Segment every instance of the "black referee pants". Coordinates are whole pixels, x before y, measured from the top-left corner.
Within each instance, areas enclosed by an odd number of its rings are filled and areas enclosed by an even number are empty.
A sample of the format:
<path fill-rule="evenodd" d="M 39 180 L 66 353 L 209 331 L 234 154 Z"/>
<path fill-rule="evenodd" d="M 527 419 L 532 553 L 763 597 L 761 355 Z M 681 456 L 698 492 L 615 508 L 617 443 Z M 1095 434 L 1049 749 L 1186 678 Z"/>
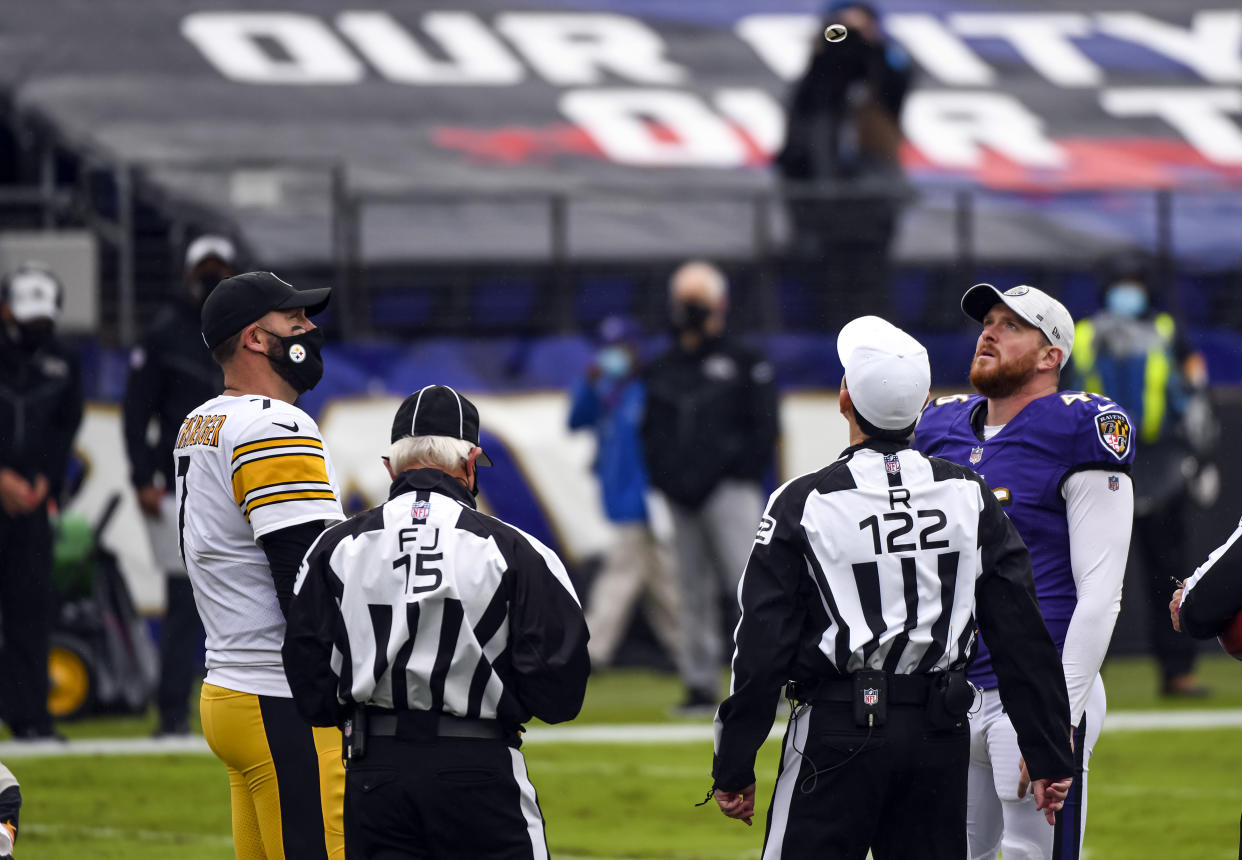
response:
<path fill-rule="evenodd" d="M 824 702 L 805 707 L 786 733 L 778 778 L 768 816 L 763 860 L 864 860 L 869 849 L 876 860 L 960 860 L 967 855 L 966 808 L 969 730 L 965 720 L 960 728 L 938 729 L 928 724 L 925 705 L 888 704 L 887 724 L 870 729 L 856 727 L 850 702 Z"/>
<path fill-rule="evenodd" d="M 444 737 L 419 741 L 373 736 L 368 739 L 365 759 L 349 763 L 346 774 L 345 827 L 351 845 L 351 860 L 416 860 L 482 858 L 489 860 L 547 860 L 543 818 L 521 753 L 503 741 Z"/>

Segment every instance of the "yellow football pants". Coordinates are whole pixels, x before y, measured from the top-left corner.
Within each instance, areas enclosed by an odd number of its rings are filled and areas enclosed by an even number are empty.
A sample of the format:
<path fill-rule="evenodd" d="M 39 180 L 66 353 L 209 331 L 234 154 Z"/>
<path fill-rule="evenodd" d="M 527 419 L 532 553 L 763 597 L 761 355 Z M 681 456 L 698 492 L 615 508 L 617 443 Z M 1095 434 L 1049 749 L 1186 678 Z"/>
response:
<path fill-rule="evenodd" d="M 343 810 L 345 783 L 341 754 L 341 732 L 335 728 L 313 728 L 300 717 L 292 699 L 247 694 L 204 683 L 201 696 L 201 718 L 205 737 L 214 754 L 227 765 L 230 785 L 234 847 L 237 860 L 344 860 Z"/>

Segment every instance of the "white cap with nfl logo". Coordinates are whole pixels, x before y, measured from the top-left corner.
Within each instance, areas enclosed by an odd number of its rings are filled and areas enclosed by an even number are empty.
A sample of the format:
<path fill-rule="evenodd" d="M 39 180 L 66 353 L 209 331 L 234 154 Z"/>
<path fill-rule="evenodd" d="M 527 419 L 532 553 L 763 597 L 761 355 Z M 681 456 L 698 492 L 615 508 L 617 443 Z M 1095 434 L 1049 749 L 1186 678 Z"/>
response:
<path fill-rule="evenodd" d="M 846 385 L 856 412 L 877 428 L 885 430 L 902 430 L 914 424 L 926 402 L 930 386 L 930 366 L 927 351 L 915 338 L 880 317 L 864 316 L 852 320 L 843 327 L 837 338 L 837 351 L 845 371 Z"/>
<path fill-rule="evenodd" d="M 59 318 L 61 306 L 61 287 L 56 277 L 44 263 L 29 261 L 8 276 L 4 293 L 13 316 L 19 322 L 27 322 L 39 319 L 49 319 L 55 321 Z"/>
<path fill-rule="evenodd" d="M 1020 285 L 1003 292 L 991 284 L 982 283 L 974 286 L 965 293 L 961 302 L 962 310 L 971 318 L 981 323 L 989 311 L 998 303 L 1003 303 L 1029 323 L 1042 331 L 1052 345 L 1061 349 L 1060 368 L 1064 368 L 1072 351 L 1074 335 L 1074 321 L 1064 305 L 1043 291 L 1026 285 Z"/>

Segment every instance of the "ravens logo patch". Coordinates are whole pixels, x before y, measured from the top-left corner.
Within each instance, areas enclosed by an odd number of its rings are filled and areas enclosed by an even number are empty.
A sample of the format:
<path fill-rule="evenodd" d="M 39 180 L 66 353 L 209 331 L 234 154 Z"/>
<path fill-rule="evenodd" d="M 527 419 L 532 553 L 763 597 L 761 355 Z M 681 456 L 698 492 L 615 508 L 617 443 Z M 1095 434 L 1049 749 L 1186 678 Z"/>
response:
<path fill-rule="evenodd" d="M 1120 461 L 1125 459 L 1131 448 L 1132 440 L 1132 430 L 1129 419 L 1122 411 L 1107 411 L 1095 416 L 1097 434 L 1104 447 L 1108 450 Z"/>

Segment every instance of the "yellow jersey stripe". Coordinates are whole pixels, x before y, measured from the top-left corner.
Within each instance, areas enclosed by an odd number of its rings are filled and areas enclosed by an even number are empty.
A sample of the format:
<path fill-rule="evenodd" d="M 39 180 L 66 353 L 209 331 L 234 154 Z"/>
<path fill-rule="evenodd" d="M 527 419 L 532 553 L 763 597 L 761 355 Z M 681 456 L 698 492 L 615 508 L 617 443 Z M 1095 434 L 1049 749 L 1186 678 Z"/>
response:
<path fill-rule="evenodd" d="M 258 508 L 273 504 L 294 501 L 317 500 L 325 500 L 332 501 L 337 498 L 331 490 L 306 490 L 283 493 L 278 493 L 261 497 L 248 505 L 245 512 L 248 519 L 251 512 Z"/>
<path fill-rule="evenodd" d="M 315 437 L 297 436 L 279 437 L 260 440 L 242 445 L 235 448 L 232 460 L 234 462 L 242 456 L 264 449 L 276 447 L 313 447 L 323 449 L 323 441 Z"/>
<path fill-rule="evenodd" d="M 329 483 L 324 456 L 320 454 L 299 453 L 295 454 L 280 454 L 251 460 L 236 467 L 232 477 L 233 493 L 236 504 L 241 505 L 248 494 L 259 488 L 282 484 L 313 483 Z"/>

